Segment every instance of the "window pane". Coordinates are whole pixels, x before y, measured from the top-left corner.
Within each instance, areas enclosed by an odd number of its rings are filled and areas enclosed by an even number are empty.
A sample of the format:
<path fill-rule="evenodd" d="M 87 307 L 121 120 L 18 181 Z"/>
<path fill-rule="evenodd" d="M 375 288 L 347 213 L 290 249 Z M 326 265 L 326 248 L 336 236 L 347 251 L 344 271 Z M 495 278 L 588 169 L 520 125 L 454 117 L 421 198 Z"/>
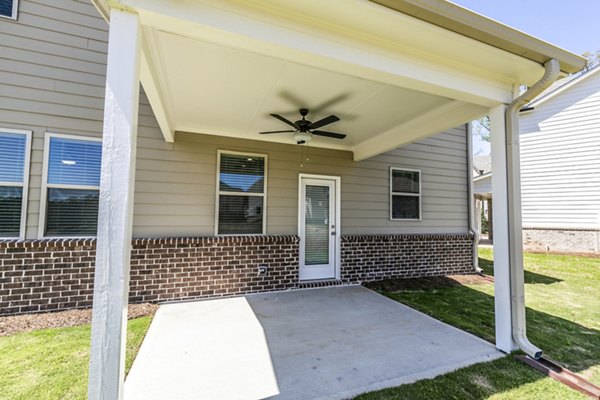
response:
<path fill-rule="evenodd" d="M 413 171 L 392 170 L 392 192 L 412 193 L 419 194 L 419 172 Z"/>
<path fill-rule="evenodd" d="M 329 218 L 330 212 L 329 207 L 330 199 L 329 186 L 306 185 L 305 212 L 305 265 L 320 265 L 329 263 L 330 236 L 329 231 Z"/>
<path fill-rule="evenodd" d="M 419 196 L 412 196 L 392 195 L 392 219 L 419 219 L 420 215 L 419 204 Z"/>
<path fill-rule="evenodd" d="M 46 221 L 46 235 L 53 236 L 94 236 L 97 234 L 98 200 L 99 194 L 98 190 L 61 189 L 53 188 L 48 188 L 48 201 Z"/>
<path fill-rule="evenodd" d="M 0 15 L 8 17 L 12 17 L 13 3 L 13 2 L 18 0 L 0 0 Z"/>
<path fill-rule="evenodd" d="M 262 193 L 264 192 L 264 158 L 260 157 L 237 155 L 221 154 L 220 159 L 220 191 Z"/>
<path fill-rule="evenodd" d="M 22 134 L 19 134 L 0 132 L 0 181 L 5 182 L 17 182 L 22 183 L 23 179 L 25 164 L 25 158 L 26 136 Z"/>
<path fill-rule="evenodd" d="M 218 234 L 262 234 L 263 222 L 263 196 L 239 196 L 219 195 L 219 219 Z"/>
<path fill-rule="evenodd" d="M 22 201 L 22 188 L 18 187 L 10 187 L 0 186 L 0 237 L 18 237 L 20 234 L 21 211 Z"/>
<path fill-rule="evenodd" d="M 84 140 L 68 139 L 54 137 L 50 139 L 50 149 L 48 169 L 48 184 L 62 184 L 92 186 L 99 186 L 100 182 L 100 178 L 101 156 L 102 146 L 101 142 Z"/>

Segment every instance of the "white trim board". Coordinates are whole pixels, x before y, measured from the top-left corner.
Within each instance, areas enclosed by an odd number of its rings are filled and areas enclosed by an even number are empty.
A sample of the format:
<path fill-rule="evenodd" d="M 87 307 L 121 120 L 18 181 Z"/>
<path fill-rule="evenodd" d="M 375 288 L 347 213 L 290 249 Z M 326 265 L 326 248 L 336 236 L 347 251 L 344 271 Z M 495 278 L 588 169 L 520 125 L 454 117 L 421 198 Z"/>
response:
<path fill-rule="evenodd" d="M 267 196 L 268 192 L 267 188 L 268 172 L 268 154 L 234 151 L 218 149 L 217 152 L 216 166 L 215 203 L 214 228 L 215 236 L 256 236 L 267 235 Z M 263 197 L 263 208 L 262 212 L 263 220 L 262 233 L 258 234 L 219 234 L 218 230 L 219 212 L 219 198 L 221 194 L 228 195 Z M 250 193 L 220 192 L 220 164 L 221 154 L 228 154 L 233 155 L 264 158 L 264 180 L 263 193 Z"/>
<path fill-rule="evenodd" d="M 46 218 L 47 207 L 48 175 L 48 169 L 50 145 L 51 138 L 59 138 L 75 140 L 82 140 L 102 142 L 102 137 L 95 137 L 76 135 L 55 133 L 51 132 L 46 132 L 44 139 L 43 166 L 42 170 L 40 199 L 38 227 L 38 239 L 43 239 L 57 238 L 54 236 L 45 236 Z M 99 190 L 99 187 L 71 185 L 49 185 L 52 187 L 93 190 Z M 79 235 L 81 236 L 60 236 L 60 238 L 88 238 L 92 236 Z"/>
<path fill-rule="evenodd" d="M 6 128 L 0 127 L 0 133 L 19 134 L 25 136 L 25 144 L 24 165 L 22 182 L 20 183 L 16 182 L 0 183 L 0 186 L 7 186 L 22 187 L 22 202 L 21 209 L 20 226 L 18 239 L 24 239 L 26 234 L 26 227 L 28 204 L 31 157 L 32 131 L 19 129 Z M 14 237 L 4 237 L 1 239 L 14 239 Z"/>

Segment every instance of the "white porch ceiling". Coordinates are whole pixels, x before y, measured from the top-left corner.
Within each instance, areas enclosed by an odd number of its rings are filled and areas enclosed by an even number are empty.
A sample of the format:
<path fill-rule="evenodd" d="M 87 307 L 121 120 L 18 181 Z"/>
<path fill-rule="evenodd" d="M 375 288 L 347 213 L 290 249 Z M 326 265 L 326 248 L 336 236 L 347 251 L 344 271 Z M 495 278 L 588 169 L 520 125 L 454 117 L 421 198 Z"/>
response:
<path fill-rule="evenodd" d="M 310 145 L 349 150 L 371 138 L 433 109 L 451 103 L 452 99 L 332 72 L 317 68 L 159 31 L 150 33 L 152 62 L 156 67 L 174 130 L 289 143 L 295 143 L 291 134 L 258 135 L 259 131 L 288 129 L 287 125 L 271 117 L 269 113 L 278 113 L 293 121 L 299 119 L 298 108 L 305 107 L 310 110 L 309 119 L 314 121 L 332 114 L 339 116 L 342 120 L 321 129 L 348 134 L 344 140 L 314 137 Z"/>

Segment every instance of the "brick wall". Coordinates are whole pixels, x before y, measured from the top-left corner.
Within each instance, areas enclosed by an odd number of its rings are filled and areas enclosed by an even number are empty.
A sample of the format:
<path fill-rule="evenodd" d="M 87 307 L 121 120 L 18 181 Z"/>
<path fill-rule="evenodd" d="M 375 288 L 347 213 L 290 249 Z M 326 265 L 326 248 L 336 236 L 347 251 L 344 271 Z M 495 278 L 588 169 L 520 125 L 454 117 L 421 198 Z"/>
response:
<path fill-rule="evenodd" d="M 588 230 L 536 228 L 524 228 L 523 233 L 524 249 L 531 251 L 551 252 L 560 253 L 600 254 L 600 230 Z"/>
<path fill-rule="evenodd" d="M 246 236 L 235 237 L 134 239 L 132 243 L 130 291 L 130 302 L 154 302 L 213 297 L 315 286 L 313 283 L 298 283 L 298 261 L 299 245 L 297 236 Z M 91 307 L 92 302 L 95 255 L 95 240 L 90 239 L 46 240 L 0 240 L 0 315 Z M 472 273 L 472 237 L 468 235 L 393 235 L 342 236 L 341 281 L 329 282 L 333 284 L 360 283 L 389 277 L 411 277 L 465 273 Z M 257 270 L 260 264 L 268 264 L 268 275 L 260 276 Z"/>
<path fill-rule="evenodd" d="M 472 258 L 473 254 L 473 236 L 466 234 L 457 234 L 453 235 L 445 234 L 402 234 L 400 235 L 361 235 L 343 236 L 341 245 L 342 261 L 341 276 L 342 280 L 350 283 L 359 282 L 365 282 L 388 278 L 413 278 L 418 277 L 474 273 Z"/>

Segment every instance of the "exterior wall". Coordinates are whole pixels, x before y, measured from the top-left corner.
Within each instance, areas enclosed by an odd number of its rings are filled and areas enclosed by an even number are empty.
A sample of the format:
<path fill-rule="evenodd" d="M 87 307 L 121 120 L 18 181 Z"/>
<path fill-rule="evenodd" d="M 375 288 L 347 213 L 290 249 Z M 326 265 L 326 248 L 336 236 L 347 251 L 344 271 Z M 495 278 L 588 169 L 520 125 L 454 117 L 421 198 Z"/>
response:
<path fill-rule="evenodd" d="M 182 238 L 133 239 L 129 302 L 158 302 L 237 295 L 257 292 L 294 289 L 334 284 L 357 284 L 385 278 L 408 278 L 473 272 L 472 261 L 473 238 L 469 235 L 438 234 L 434 235 L 351 235 L 342 237 L 341 281 L 298 283 L 298 236 L 263 236 Z M 0 315 L 91 307 L 92 303 L 95 254 L 95 239 L 56 239 L 27 241 L 11 240 L 0 241 Z M 260 264 L 268 265 L 268 273 L 262 276 L 257 273 Z"/>
<path fill-rule="evenodd" d="M 523 230 L 524 248 L 529 251 L 564 253 L 600 254 L 600 230 L 590 230 L 582 229 L 578 230 L 570 229 L 552 229 L 544 228 L 536 229 L 526 228 Z"/>
<path fill-rule="evenodd" d="M 306 147 L 205 135 L 178 133 L 174 144 L 165 143 L 158 132 L 141 129 L 139 145 L 134 214 L 134 235 L 138 237 L 214 235 L 217 149 L 268 154 L 267 195 L 267 234 L 274 235 L 298 234 L 298 173 L 307 173 L 341 176 L 341 210 L 342 234 L 447 233 L 466 233 L 468 216 L 467 200 L 466 130 L 463 126 L 359 163 L 353 161 L 350 152 L 313 148 L 308 147 L 308 162 L 300 156 L 306 152 Z M 391 166 L 420 169 L 422 173 L 422 221 L 390 221 L 389 216 L 389 170 Z"/>
<path fill-rule="evenodd" d="M 490 175 L 477 179 L 477 177 L 476 176 L 474 181 L 473 188 L 473 192 L 476 194 L 483 195 L 481 196 L 486 196 L 492 192 L 491 177 L 491 173 Z"/>
<path fill-rule="evenodd" d="M 582 77 L 570 87 L 539 104 L 533 112 L 521 116 L 520 121 L 523 222 L 524 228 L 600 229 L 600 145 L 600 70 L 595 70 L 588 76 Z"/>

